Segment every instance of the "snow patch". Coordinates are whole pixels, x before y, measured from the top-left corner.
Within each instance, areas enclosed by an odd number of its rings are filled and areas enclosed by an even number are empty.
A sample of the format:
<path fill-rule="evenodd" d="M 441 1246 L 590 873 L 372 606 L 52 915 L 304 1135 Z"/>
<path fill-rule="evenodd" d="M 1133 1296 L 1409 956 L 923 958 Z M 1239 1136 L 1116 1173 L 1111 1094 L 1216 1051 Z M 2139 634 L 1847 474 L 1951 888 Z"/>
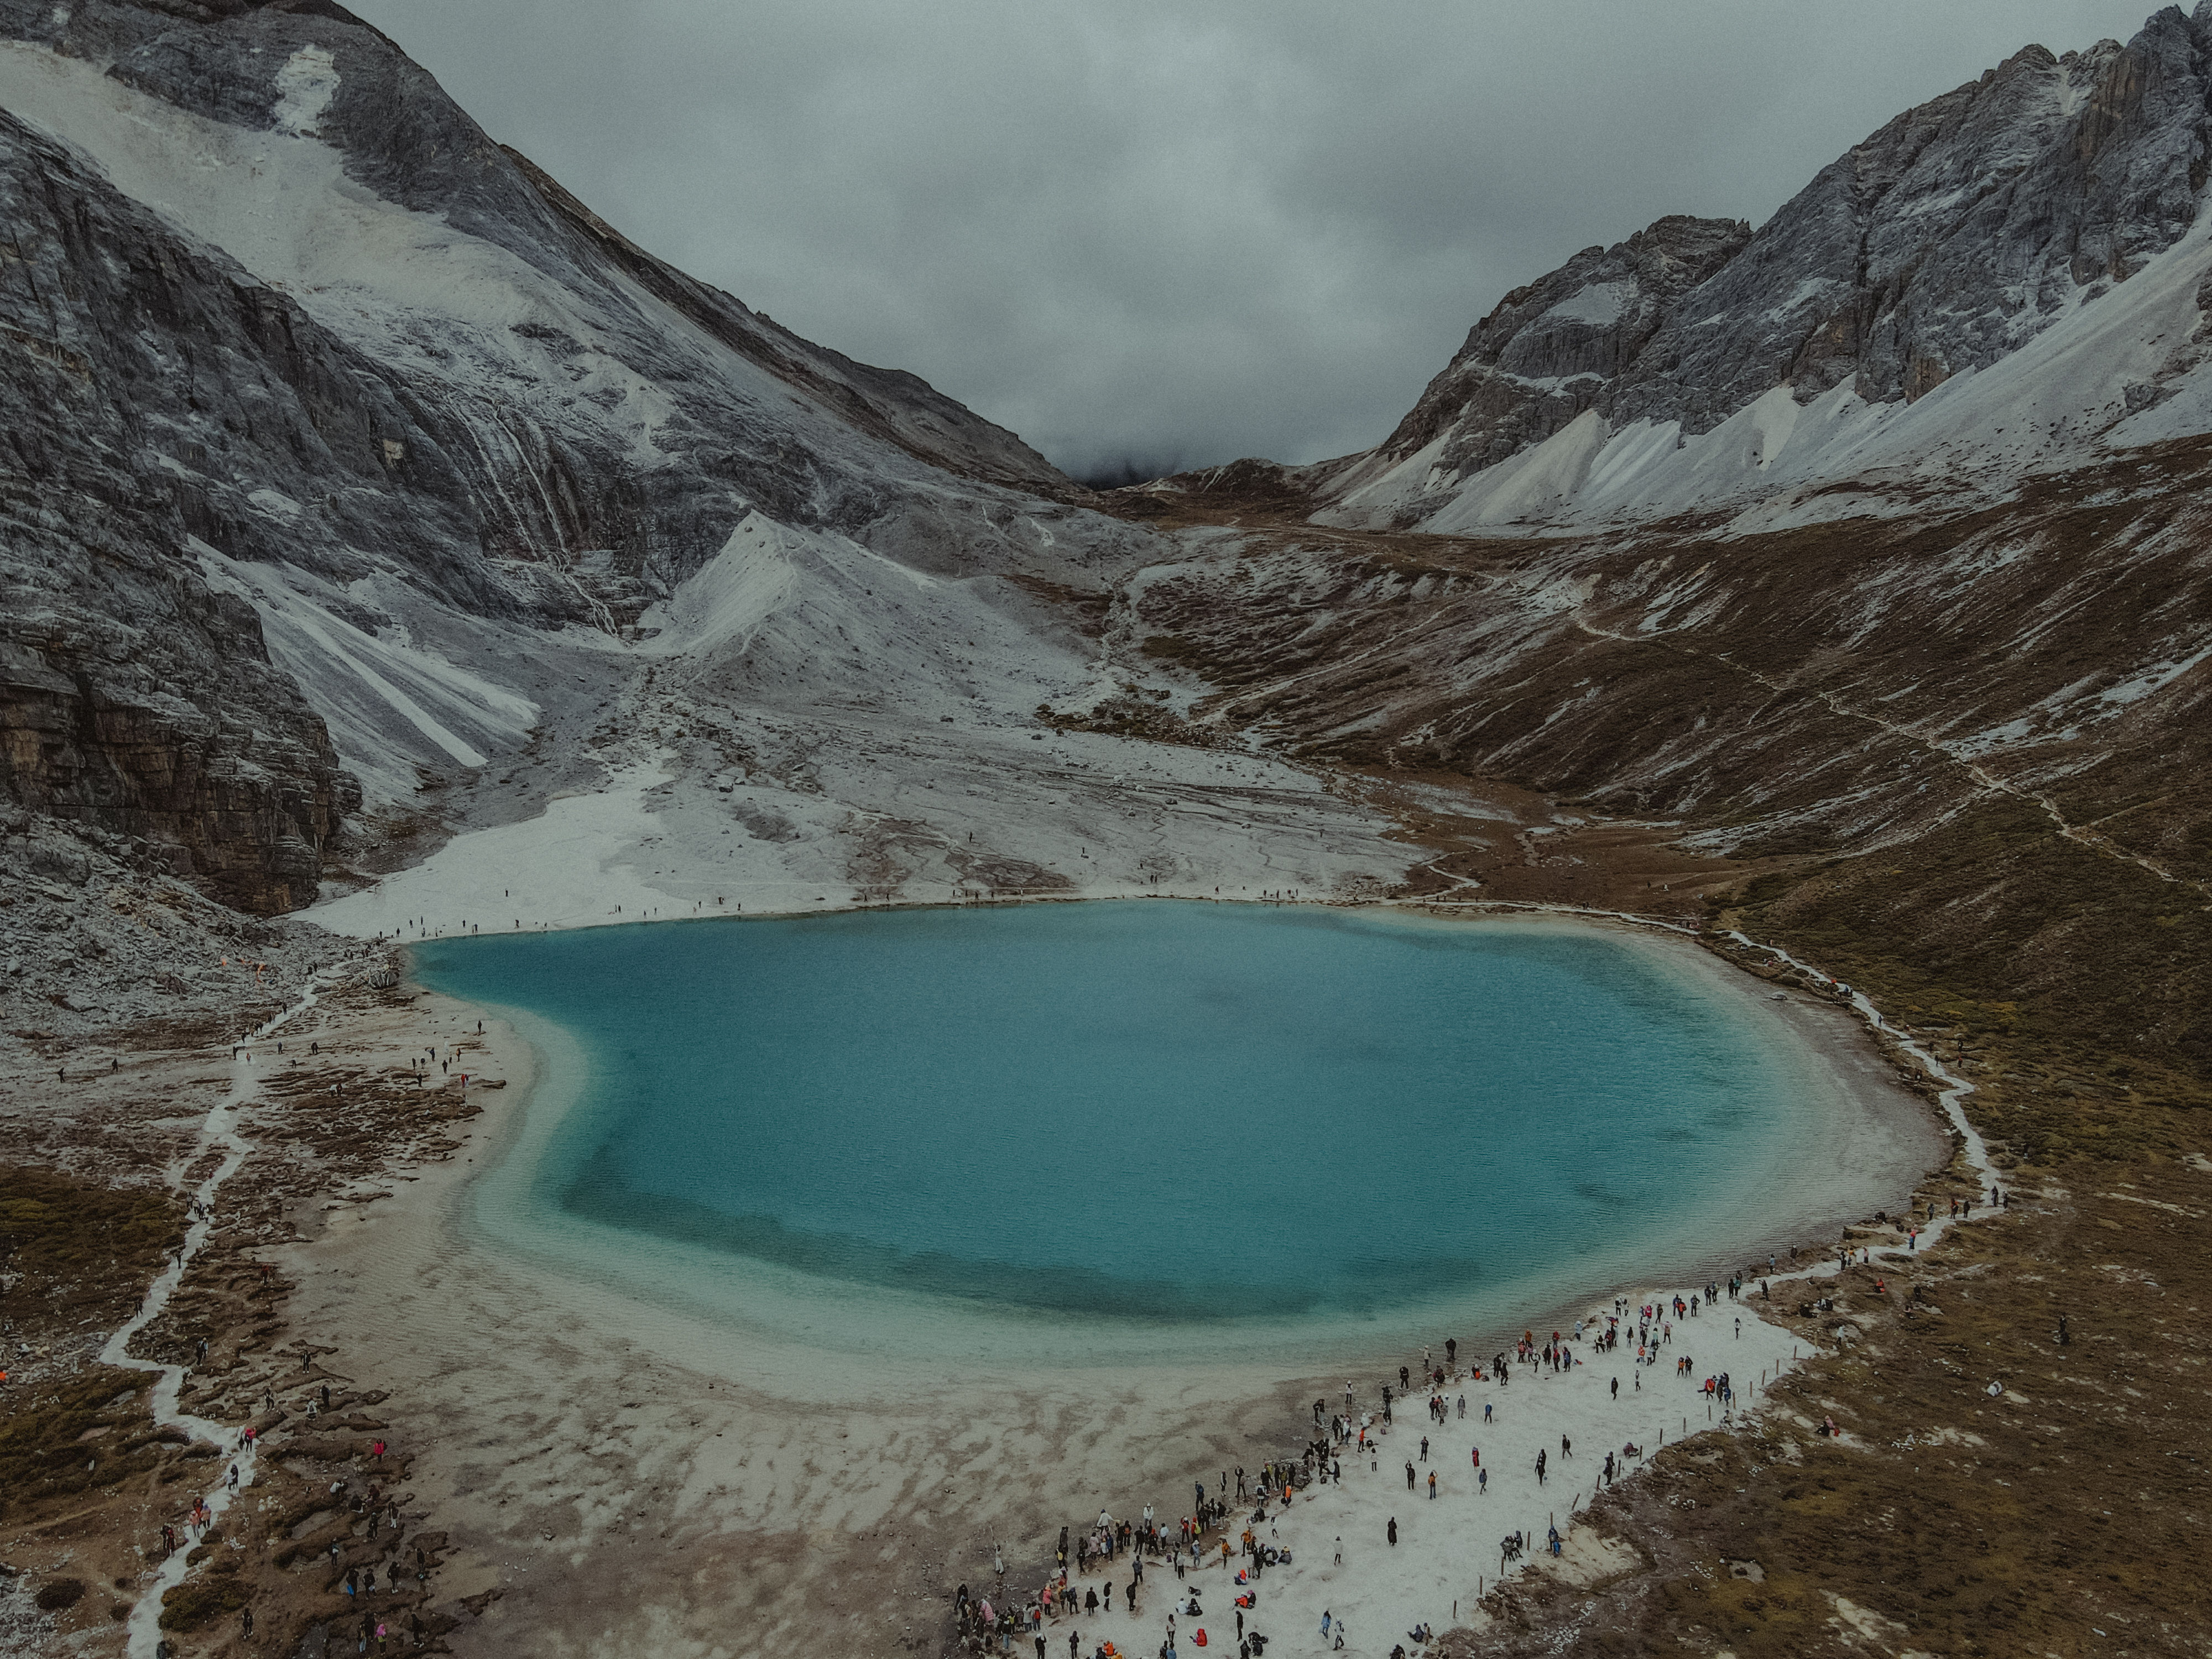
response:
<path fill-rule="evenodd" d="M 1569 322 L 1595 326 L 1607 326 L 1618 322 L 1632 306 L 1637 297 L 1637 284 L 1628 281 L 1588 283 L 1545 313 L 1540 321 Z"/>
<path fill-rule="evenodd" d="M 342 619 L 310 597 L 316 580 L 301 573 L 234 561 L 193 538 L 187 540 L 211 586 L 244 599 L 254 606 L 273 657 L 295 676 L 317 713 L 324 719 L 342 761 L 360 777 L 369 797 L 386 799 L 410 798 L 416 788 L 415 760 L 439 757 L 474 769 L 489 763 L 483 750 L 518 744 L 537 722 L 538 706 L 526 697 L 412 646 L 380 639 Z"/>
<path fill-rule="evenodd" d="M 1422 529 L 1443 533 L 1472 530 L 1479 526 L 1560 515 L 1583 488 L 1608 435 L 1606 420 L 1595 410 L 1586 410 L 1540 444 L 1478 474 L 1451 504 L 1424 521 Z"/>
<path fill-rule="evenodd" d="M 791 602 L 800 588 L 799 574 L 792 557 L 793 544 L 811 538 L 755 513 L 741 520 L 713 560 L 680 586 L 666 603 L 648 609 L 640 619 L 641 627 L 660 629 L 649 646 L 653 655 L 684 655 L 735 640 L 740 651 L 749 649 L 765 623 Z"/>
<path fill-rule="evenodd" d="M 2087 464 L 2120 447 L 2212 432 L 2212 360 L 2187 369 L 2175 354 L 2197 325 L 2197 292 L 2212 268 L 2212 215 L 2094 304 L 2075 302 L 1995 364 L 1958 371 L 1915 401 L 1868 402 L 1850 380 L 1805 402 L 1788 383 L 1774 386 L 1705 434 L 1686 434 L 1674 423 L 1637 421 L 1610 433 L 1597 410 L 1505 460 L 1460 477 L 1441 464 L 1450 434 L 1364 482 L 1316 521 L 1372 527 L 1412 514 L 1426 530 L 1445 532 L 1522 524 L 1550 527 L 1645 518 L 1730 505 L 1736 534 L 1911 510 L 1930 486 L 2001 498 L 2027 476 Z M 1793 311 L 1817 304 L 1826 279 L 1807 279 L 1779 307 Z M 1594 283 L 1554 309 L 1596 315 L 1604 305 Z"/>
<path fill-rule="evenodd" d="M 276 129 L 301 137 L 315 137 L 314 125 L 331 102 L 341 82 L 332 54 L 327 48 L 310 45 L 296 50 L 274 78 L 279 95 L 271 112 Z"/>
<path fill-rule="evenodd" d="M 635 921 L 677 902 L 640 874 L 637 859 L 661 826 L 647 798 L 649 788 L 665 781 L 658 767 L 644 766 L 615 776 L 605 790 L 553 800 L 543 814 L 525 822 L 458 835 L 422 865 L 387 876 L 368 889 L 313 906 L 303 914 L 332 932 L 362 938 L 400 934 L 414 917 L 430 917 L 434 932 L 454 931 L 465 922 L 511 933 L 519 921 L 532 930 Z"/>
<path fill-rule="evenodd" d="M 2022 716 L 1941 745 L 1948 752 L 1960 757 L 1977 758 L 2025 741 L 2034 736 L 2039 728 L 2039 722 L 2033 716 Z"/>
<path fill-rule="evenodd" d="M 2100 693 L 2100 701 L 2106 705 L 2122 706 L 2134 703 L 2156 693 L 2212 656 L 2212 645 L 2207 645 L 2185 658 L 2157 665 L 2130 679 L 2112 685 Z"/>
<path fill-rule="evenodd" d="M 264 514 L 288 522 L 299 517 L 304 510 L 301 503 L 281 491 L 265 487 L 252 490 L 246 499 Z"/>
<path fill-rule="evenodd" d="M 230 256 L 348 343 L 410 374 L 453 386 L 480 415 L 465 428 L 492 477 L 534 478 L 544 471 L 527 428 L 589 425 L 646 465 L 662 458 L 654 437 L 677 414 L 659 380 L 629 361 L 646 342 L 689 348 L 699 372 L 744 404 L 775 411 L 827 452 L 839 447 L 843 428 L 811 419 L 784 384 L 617 272 L 599 288 L 574 288 L 504 248 L 368 191 L 346 173 L 343 156 L 303 125 L 337 85 L 322 48 L 302 48 L 279 73 L 279 118 L 301 118 L 276 133 L 252 131 L 197 117 L 38 46 L 0 42 L 0 106 L 86 155 L 122 192 Z M 515 387 L 546 389 L 517 398 Z"/>

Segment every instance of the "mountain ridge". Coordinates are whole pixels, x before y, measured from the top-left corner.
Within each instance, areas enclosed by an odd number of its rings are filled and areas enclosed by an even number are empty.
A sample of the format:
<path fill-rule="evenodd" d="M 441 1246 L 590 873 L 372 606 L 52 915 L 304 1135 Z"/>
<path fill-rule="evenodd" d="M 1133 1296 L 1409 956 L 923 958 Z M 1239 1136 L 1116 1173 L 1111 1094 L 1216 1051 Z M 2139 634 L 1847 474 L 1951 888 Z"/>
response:
<path fill-rule="evenodd" d="M 2212 155 L 2212 5 L 2155 13 L 2135 38 L 2057 56 L 2030 46 L 1972 81 L 1897 117 L 1827 166 L 1759 228 L 1668 217 L 1612 247 L 1593 247 L 1499 301 L 1382 446 L 1315 471 L 1323 523 L 1437 529 L 1631 520 L 1681 505 L 1692 471 L 1706 501 L 1772 494 L 1777 467 L 1794 483 L 1825 485 L 1911 457 L 1914 444 L 1899 415 L 1959 374 L 1985 374 L 2077 311 L 2103 300 L 2190 235 Z M 1756 475 L 1720 477 L 1704 440 L 1780 392 L 1796 410 L 1819 410 L 1836 440 L 1783 455 L 1771 419 L 1740 434 L 1758 453 Z M 2073 457 L 2122 420 L 2173 395 L 2197 365 L 2190 361 L 2132 383 L 2116 411 L 2097 402 L 2069 411 Z M 1977 454 L 1975 487 L 2002 489 L 2021 469 L 2013 458 Z"/>
<path fill-rule="evenodd" d="M 896 445 L 920 459 L 962 475 L 1065 501 L 1090 501 L 1094 493 L 1066 477 L 1013 434 L 975 416 L 911 372 L 867 366 L 797 336 L 722 290 L 710 288 L 661 261 L 617 231 L 520 152 L 501 146 L 553 209 L 594 235 L 658 296 L 764 368 L 835 408 L 857 428 Z"/>
<path fill-rule="evenodd" d="M 16 268 L 17 346 L 48 358 L 15 383 L 17 446 L 98 484 L 143 580 L 85 605 L 88 551 L 65 537 L 9 563 L 0 718 L 8 794 L 90 827 L 132 836 L 254 910 L 308 902 L 335 836 L 364 795 L 338 769 L 331 733 L 374 804 L 406 800 L 416 781 L 514 751 L 550 704 L 545 665 L 492 640 L 515 629 L 621 635 L 712 560 L 752 514 L 864 543 L 941 573 L 1008 567 L 1066 574 L 1034 525 L 1091 498 L 1023 443 L 906 374 L 873 369 L 801 340 L 619 238 L 538 168 L 495 144 L 382 35 L 334 5 L 0 7 L 0 64 L 20 219 L 56 257 L 47 284 Z M 153 682 L 67 638 L 176 606 L 231 620 L 215 634 L 184 627 Z M 54 364 L 94 391 L 106 440 L 60 420 Z M 104 243 L 155 280 L 118 286 L 65 220 L 99 215 Z M 224 662 L 269 662 L 268 690 L 222 692 Z M 235 804 L 174 779 L 228 777 Z M 296 734 L 245 761 L 254 732 Z M 154 323 L 141 349 L 134 313 Z"/>

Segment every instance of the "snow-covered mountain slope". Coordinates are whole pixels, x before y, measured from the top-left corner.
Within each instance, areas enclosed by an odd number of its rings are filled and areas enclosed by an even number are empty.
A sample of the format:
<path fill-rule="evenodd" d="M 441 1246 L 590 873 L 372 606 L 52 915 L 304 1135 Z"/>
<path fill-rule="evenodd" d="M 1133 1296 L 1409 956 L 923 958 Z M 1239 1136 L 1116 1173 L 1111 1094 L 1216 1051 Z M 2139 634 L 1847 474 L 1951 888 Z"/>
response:
<path fill-rule="evenodd" d="M 720 808 L 692 823 L 710 863 L 734 827 L 719 780 L 787 787 L 811 798 L 766 838 L 798 885 L 891 888 L 923 866 L 985 885 L 1145 887 L 1236 866 L 1276 886 L 1387 876 L 1403 860 L 1348 808 L 1245 858 L 1245 810 L 1200 816 L 1193 862 L 1127 821 L 1110 773 L 1078 769 L 1048 788 L 1013 787 L 1040 757 L 1036 705 L 1079 705 L 1119 689 L 1097 631 L 1070 622 L 1115 574 L 1156 555 L 1157 538 L 1095 510 L 1042 458 L 910 374 L 872 368 L 790 335 L 741 302 L 672 270 L 494 142 L 376 31 L 324 1 L 0 8 L 0 190 L 17 256 L 0 264 L 0 334 L 15 355 L 3 383 L 18 471 L 0 556 L 0 746 L 7 794 L 33 809 L 135 839 L 137 857 L 185 868 L 240 904 L 291 908 L 313 897 L 331 864 L 374 870 L 418 861 L 447 835 L 530 819 L 577 791 Z M 1059 828 L 1015 826 L 947 861 L 870 848 L 868 824 L 896 817 L 926 840 L 904 755 Z M 1318 794 L 1304 774 L 1260 766 L 1268 789 Z M 844 755 L 834 797 L 810 756 Z"/>
<path fill-rule="evenodd" d="M 2206 428 L 2212 390 L 2203 340 L 2212 252 L 2198 214 L 2212 147 L 2212 7 L 2159 12 L 2125 47 L 2111 41 L 2059 58 L 2031 46 L 1972 82 L 1899 117 L 1833 163 L 1757 231 L 1731 222 L 1666 218 L 1613 248 L 1592 248 L 1499 303 L 1382 447 L 1316 472 L 1325 523 L 1455 532 L 1639 520 L 1731 505 L 1760 524 L 1910 506 L 1932 489 L 2001 495 L 2028 472 Z"/>

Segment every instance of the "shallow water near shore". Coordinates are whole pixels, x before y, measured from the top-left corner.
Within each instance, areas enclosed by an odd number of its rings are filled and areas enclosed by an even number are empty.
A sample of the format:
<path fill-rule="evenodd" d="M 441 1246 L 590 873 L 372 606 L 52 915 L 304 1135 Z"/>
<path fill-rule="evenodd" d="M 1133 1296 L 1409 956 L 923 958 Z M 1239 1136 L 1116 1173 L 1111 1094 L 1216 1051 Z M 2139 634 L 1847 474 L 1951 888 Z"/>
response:
<path fill-rule="evenodd" d="M 1837 1136 L 1862 1129 L 1836 1081 L 1777 1017 L 1681 951 L 1590 926 L 1440 922 L 1374 913 L 1127 901 L 987 910 L 906 910 L 439 941 L 416 948 L 416 976 L 447 994 L 509 1010 L 540 1053 L 541 1079 L 514 1139 L 475 1190 L 474 1222 L 489 1243 L 716 1321 L 823 1348 L 1031 1362 L 1139 1358 L 1175 1363 L 1273 1352 L 1316 1358 L 1374 1345 L 1378 1322 L 1477 1334 L 1656 1266 L 1687 1268 L 1836 1198 Z"/>

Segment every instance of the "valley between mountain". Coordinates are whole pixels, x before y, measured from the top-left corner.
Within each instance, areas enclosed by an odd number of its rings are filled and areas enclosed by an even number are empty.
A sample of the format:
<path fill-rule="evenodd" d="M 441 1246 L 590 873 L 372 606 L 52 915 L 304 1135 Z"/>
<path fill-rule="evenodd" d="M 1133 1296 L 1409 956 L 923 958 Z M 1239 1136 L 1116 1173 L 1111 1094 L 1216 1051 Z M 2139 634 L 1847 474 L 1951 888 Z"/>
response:
<path fill-rule="evenodd" d="M 330 1654 L 354 1638 L 454 1652 L 972 1652 L 956 1588 L 1040 1585 L 1057 1528 L 1137 1494 L 1300 1452 L 1309 1399 L 1218 1374 L 1133 1373 L 1082 1395 L 916 1371 L 892 1406 L 697 1340 L 611 1295 L 573 1300 L 450 1241 L 465 1176 L 511 1132 L 534 1061 L 501 1022 L 410 983 L 408 941 L 719 915 L 1139 898 L 1400 907 L 1438 918 L 1573 910 L 1661 938 L 1810 1031 L 1872 1099 L 1909 1090 L 1953 1144 L 1898 1200 L 1773 1245 L 1857 1264 L 1756 1304 L 1762 1390 L 1726 1426 L 1667 1442 L 1572 1517 L 1562 1550 L 1498 1580 L 1486 1535 L 1418 1559 L 1425 1594 L 1474 1569 L 1426 1652 L 1806 1654 L 2204 1652 L 2205 1322 L 2212 1285 L 2212 1 L 2075 52 L 2031 46 L 1853 145 L 1765 223 L 1668 216 L 1507 292 L 1374 449 L 1305 465 L 1255 459 L 1097 491 L 913 375 L 853 362 L 653 257 L 474 120 L 387 38 L 329 0 L 0 4 L 0 1645 L 13 1654 Z M 1414 1585 L 1367 1578 L 1356 1632 L 1370 1659 L 1401 1641 Z"/>

